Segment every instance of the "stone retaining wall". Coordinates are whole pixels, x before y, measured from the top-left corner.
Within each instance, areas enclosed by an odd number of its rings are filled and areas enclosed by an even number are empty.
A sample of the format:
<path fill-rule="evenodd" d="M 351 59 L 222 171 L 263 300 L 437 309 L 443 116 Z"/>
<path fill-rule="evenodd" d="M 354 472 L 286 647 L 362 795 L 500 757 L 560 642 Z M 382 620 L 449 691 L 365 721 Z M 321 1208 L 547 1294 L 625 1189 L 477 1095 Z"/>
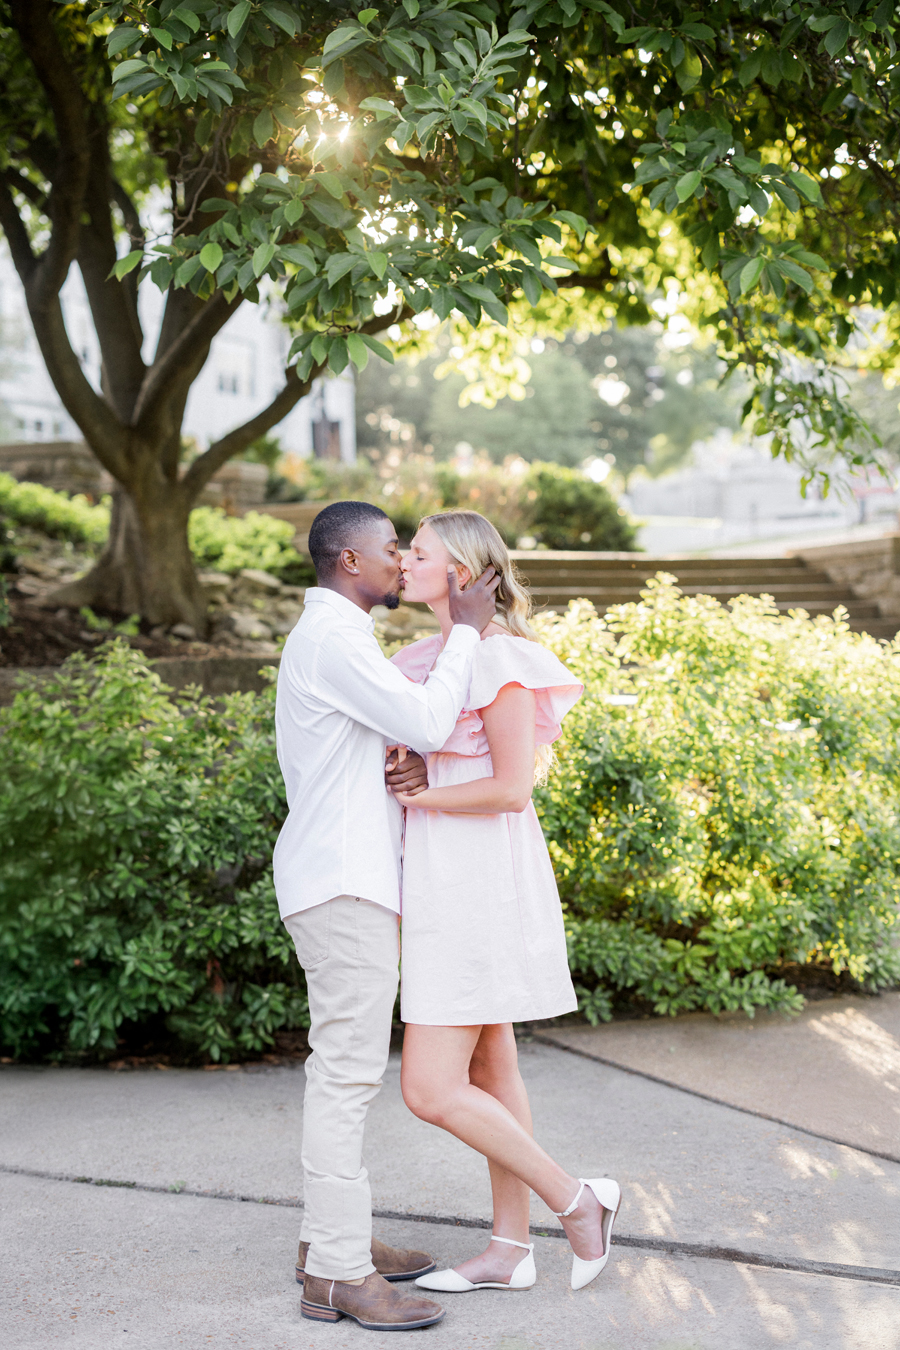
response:
<path fill-rule="evenodd" d="M 791 556 L 799 557 L 810 566 L 820 568 L 827 572 L 833 582 L 850 586 L 858 598 L 877 603 L 881 615 L 886 618 L 900 619 L 900 533 L 889 533 L 879 538 L 839 544 L 797 548 L 791 551 Z"/>
<path fill-rule="evenodd" d="M 170 689 L 177 690 L 199 684 L 204 694 L 213 697 L 235 692 L 262 691 L 269 681 L 262 671 L 266 667 L 278 667 L 280 656 L 263 657 L 247 655 L 206 657 L 178 657 L 161 659 L 148 663 Z M 22 676 L 34 677 L 42 681 L 48 680 L 59 674 L 60 667 L 44 667 L 22 668 L 0 668 L 0 706 L 7 706 L 12 702 Z"/>

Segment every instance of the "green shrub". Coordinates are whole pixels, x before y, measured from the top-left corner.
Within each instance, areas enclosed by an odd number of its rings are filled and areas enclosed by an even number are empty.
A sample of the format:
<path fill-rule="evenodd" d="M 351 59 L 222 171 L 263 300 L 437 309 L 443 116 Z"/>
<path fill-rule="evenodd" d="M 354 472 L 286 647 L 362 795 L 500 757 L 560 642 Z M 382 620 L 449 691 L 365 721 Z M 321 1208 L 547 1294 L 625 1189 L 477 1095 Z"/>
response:
<path fill-rule="evenodd" d="M 221 508 L 197 507 L 191 514 L 189 522 L 189 540 L 191 551 L 198 565 L 234 575 L 244 568 L 256 568 L 279 575 L 302 562 L 301 556 L 293 546 L 294 528 L 288 523 L 267 515 L 251 511 L 242 517 L 228 516 Z"/>
<path fill-rule="evenodd" d="M 896 940 L 900 841 L 900 652 L 830 621 L 779 617 L 765 601 L 743 599 L 729 612 L 707 597 L 687 598 L 663 582 L 600 621 L 586 601 L 575 602 L 565 615 L 539 617 L 543 638 L 587 684 L 586 695 L 567 718 L 557 768 L 537 798 L 566 913 L 571 963 L 583 1013 L 595 1022 L 629 999 L 659 1012 L 799 1007 L 795 983 L 804 968 L 826 968 L 873 990 L 900 980 Z M 230 696 L 220 709 L 193 693 L 171 696 L 125 644 L 111 643 L 92 666 L 75 656 L 51 682 L 22 693 L 0 718 L 0 1040 L 7 1055 L 114 1055 L 122 1031 L 165 1029 L 194 1051 L 222 1060 L 270 1048 L 275 1031 L 307 1025 L 304 981 L 279 918 L 271 880 L 271 852 L 286 809 L 272 734 L 273 694 Z"/>
<path fill-rule="evenodd" d="M 72 497 L 37 484 L 17 481 L 8 474 L 0 472 L 0 516 L 15 524 L 34 527 L 51 537 L 97 546 L 102 545 L 108 534 L 110 516 L 108 504 L 92 505 L 85 496 L 77 495 Z"/>
<path fill-rule="evenodd" d="M 604 486 L 576 470 L 552 463 L 535 463 L 529 472 L 524 484 L 531 507 L 528 513 L 528 531 L 541 545 L 554 550 L 631 551 L 636 548 L 636 531 L 631 523 L 619 510 L 614 499 Z M 531 500 L 531 491 L 537 495 Z"/>
<path fill-rule="evenodd" d="M 651 584 L 642 602 L 611 609 L 604 624 L 585 600 L 574 603 L 565 616 L 539 618 L 545 640 L 587 684 L 587 694 L 566 721 L 558 769 L 538 796 L 566 912 L 571 960 L 583 1010 L 592 1020 L 608 1017 L 617 998 L 636 997 L 658 1012 L 798 1007 L 797 967 L 822 966 L 875 990 L 900 979 L 900 953 L 894 940 L 900 884 L 900 646 L 886 647 L 831 620 L 778 616 L 770 601 L 742 597 L 729 613 L 709 597 L 683 598 L 670 579 Z"/>
<path fill-rule="evenodd" d="M 551 463 L 526 464 L 518 459 L 501 466 L 486 459 L 475 460 L 470 470 L 462 474 L 449 463 L 414 455 L 398 457 L 374 466 L 364 461 L 351 465 L 287 457 L 282 466 L 289 476 L 274 480 L 276 499 L 322 501 L 342 498 L 367 500 L 379 506 L 390 516 L 402 539 L 411 539 L 422 516 L 447 508 L 462 507 L 479 511 L 492 521 L 509 546 L 515 547 L 522 536 L 533 536 L 537 543 L 548 549 L 630 551 L 636 548 L 636 531 L 607 490 L 578 470 Z"/>
<path fill-rule="evenodd" d="M 18 695 L 13 706 L 0 711 L 0 839 L 0 1038 L 8 1054 L 88 1053 L 111 1057 L 123 1028 L 167 1027 L 183 1044 L 216 1060 L 269 1048 L 276 1029 L 308 1025 L 303 977 L 277 911 L 271 876 L 271 851 L 286 809 L 272 731 L 273 694 L 229 696 L 221 711 L 194 693 L 172 697 L 132 650 L 119 641 L 106 646 L 93 666 L 74 656 L 52 681 Z"/>

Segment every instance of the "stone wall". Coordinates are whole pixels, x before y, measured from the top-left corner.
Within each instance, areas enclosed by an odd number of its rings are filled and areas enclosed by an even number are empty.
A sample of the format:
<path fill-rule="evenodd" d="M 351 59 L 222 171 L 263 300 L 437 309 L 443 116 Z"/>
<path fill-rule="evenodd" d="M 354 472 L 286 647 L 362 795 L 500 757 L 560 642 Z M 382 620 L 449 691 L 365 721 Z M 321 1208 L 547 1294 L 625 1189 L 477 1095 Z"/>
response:
<path fill-rule="evenodd" d="M 7 473 L 17 480 L 37 483 L 52 489 L 72 494 L 81 493 L 97 498 L 111 490 L 113 481 L 84 442 L 60 442 L 29 442 L 0 445 L 0 471 Z"/>
<path fill-rule="evenodd" d="M 0 445 L 0 470 L 9 474 L 18 481 L 35 482 L 57 491 L 86 494 L 96 499 L 113 490 L 113 479 L 103 468 L 84 442 L 28 442 Z M 229 514 L 242 514 L 264 503 L 268 471 L 265 466 L 243 461 L 229 461 L 217 472 L 200 497 L 200 504 L 223 507 Z"/>
<path fill-rule="evenodd" d="M 900 533 L 887 533 L 880 538 L 813 547 L 803 547 L 793 550 L 791 555 L 799 557 L 810 566 L 824 569 L 834 583 L 849 585 L 860 599 L 872 601 L 878 604 L 880 614 L 885 618 L 900 619 Z"/>

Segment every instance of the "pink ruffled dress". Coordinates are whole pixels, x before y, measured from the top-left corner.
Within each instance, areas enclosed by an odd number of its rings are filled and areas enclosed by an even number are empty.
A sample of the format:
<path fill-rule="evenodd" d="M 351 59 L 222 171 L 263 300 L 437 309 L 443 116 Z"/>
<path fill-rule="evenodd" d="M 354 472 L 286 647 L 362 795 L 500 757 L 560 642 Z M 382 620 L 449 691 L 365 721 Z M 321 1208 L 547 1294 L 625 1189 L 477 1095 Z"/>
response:
<path fill-rule="evenodd" d="M 428 1025 L 467 1025 L 539 1020 L 574 1011 L 577 1003 L 568 968 L 563 916 L 549 854 L 532 802 L 522 813 L 475 815 L 406 808 L 402 892 L 401 1016 L 405 1022 Z M 490 776 L 493 772 L 487 737 L 479 711 L 489 706 L 506 684 L 515 683 L 536 692 L 536 743 L 551 744 L 560 736 L 562 718 L 580 697 L 583 687 L 553 655 L 536 642 L 507 635 L 491 635 L 476 650 L 468 700 L 443 750 L 427 755 L 430 787 L 442 787 Z M 438 634 L 402 648 L 391 660 L 413 681 L 424 683 L 442 647 Z"/>

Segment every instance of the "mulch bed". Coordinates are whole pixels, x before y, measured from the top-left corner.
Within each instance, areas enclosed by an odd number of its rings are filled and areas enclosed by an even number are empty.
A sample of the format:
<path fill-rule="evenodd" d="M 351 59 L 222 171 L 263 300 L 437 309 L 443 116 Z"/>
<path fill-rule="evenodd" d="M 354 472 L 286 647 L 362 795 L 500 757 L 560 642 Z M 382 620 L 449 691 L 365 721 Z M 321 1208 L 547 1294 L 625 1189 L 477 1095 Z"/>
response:
<path fill-rule="evenodd" d="M 67 609 L 53 611 L 42 608 L 31 598 L 19 594 L 15 587 L 16 577 L 12 575 L 6 578 L 9 589 L 10 622 L 8 627 L 0 629 L 0 667 L 38 667 L 59 666 L 77 650 L 91 656 L 103 641 L 117 634 L 88 631 L 81 615 Z M 197 656 L 213 653 L 218 649 L 209 644 L 150 637 L 149 632 L 141 632 L 137 636 L 126 638 L 130 646 L 140 651 L 149 659 L 190 655 Z"/>

